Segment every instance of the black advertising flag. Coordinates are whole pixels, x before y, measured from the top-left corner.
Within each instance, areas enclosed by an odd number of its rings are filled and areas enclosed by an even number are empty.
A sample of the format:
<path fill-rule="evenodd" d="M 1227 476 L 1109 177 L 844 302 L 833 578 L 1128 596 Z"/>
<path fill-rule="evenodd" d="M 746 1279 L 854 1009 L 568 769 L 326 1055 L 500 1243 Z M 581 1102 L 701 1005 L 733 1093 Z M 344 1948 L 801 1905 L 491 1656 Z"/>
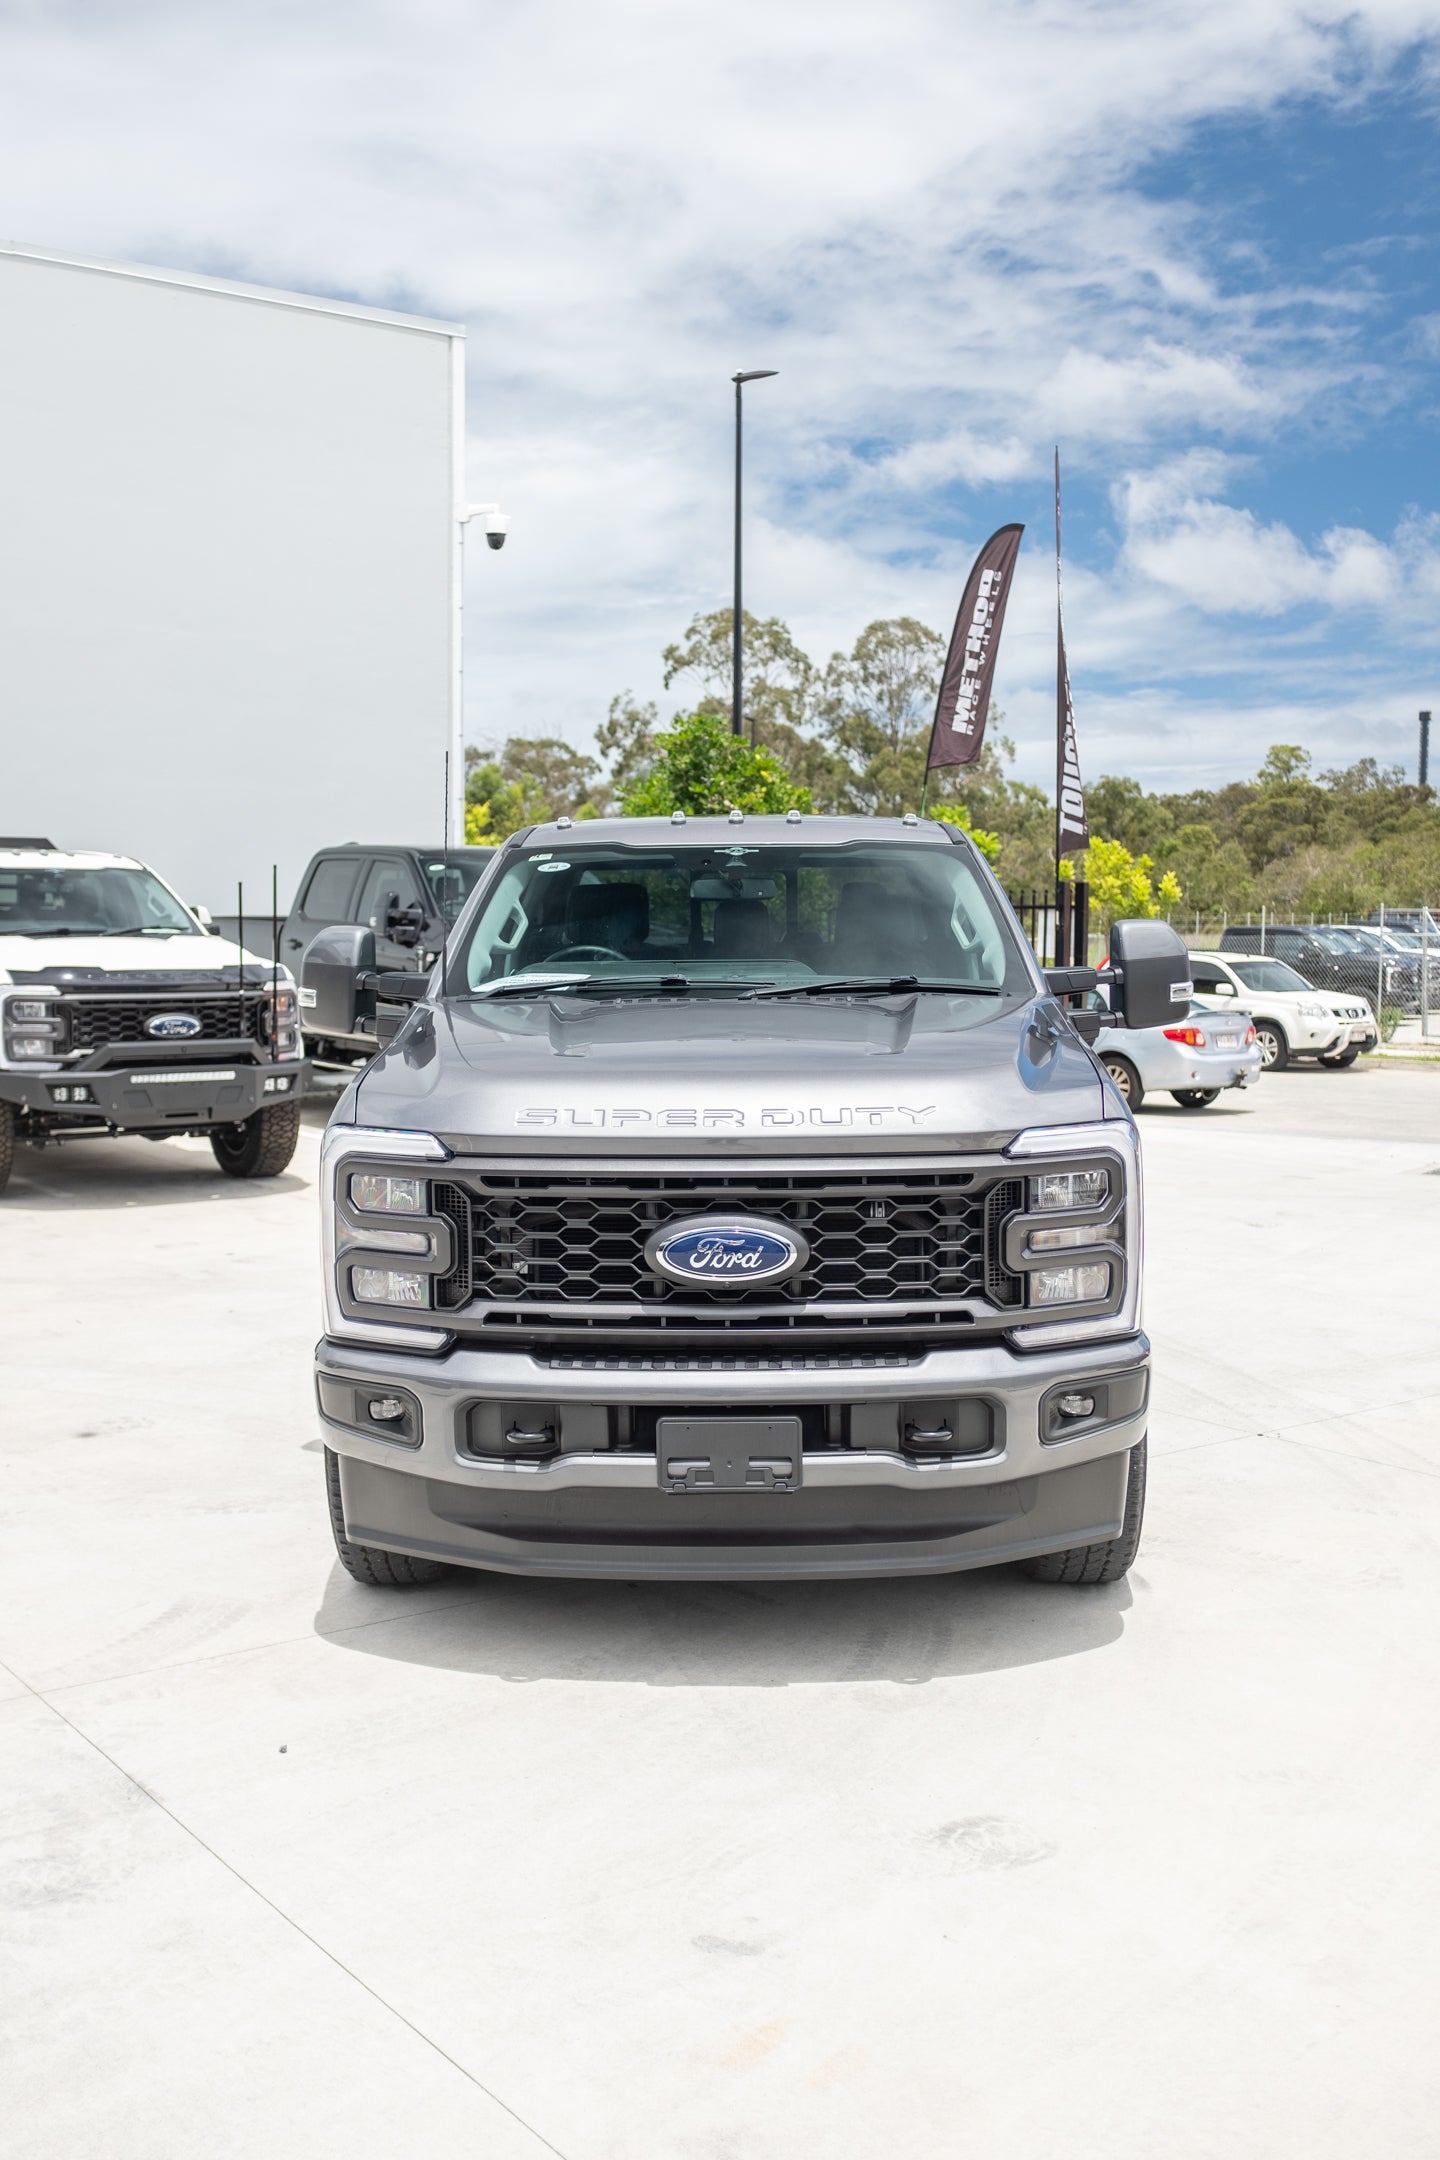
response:
<path fill-rule="evenodd" d="M 1000 528 L 981 548 L 966 584 L 955 623 L 940 686 L 926 769 L 973 763 L 979 757 L 983 743 L 1000 636 L 1023 525 L 1013 524 Z"/>
<path fill-rule="evenodd" d="M 1057 603 L 1057 771 L 1056 794 L 1056 869 L 1065 856 L 1088 846 L 1090 836 L 1078 758 L 1078 748 L 1064 634 L 1061 564 L 1061 511 L 1060 472 L 1058 446 L 1055 452 L 1055 515 Z"/>

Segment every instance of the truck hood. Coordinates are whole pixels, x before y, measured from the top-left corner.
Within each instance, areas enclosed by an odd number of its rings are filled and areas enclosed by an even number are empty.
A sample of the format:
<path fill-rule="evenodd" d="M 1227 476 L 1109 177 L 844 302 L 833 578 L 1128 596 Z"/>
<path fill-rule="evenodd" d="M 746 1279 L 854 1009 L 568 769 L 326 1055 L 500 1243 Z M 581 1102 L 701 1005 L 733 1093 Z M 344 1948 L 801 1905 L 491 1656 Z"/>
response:
<path fill-rule="evenodd" d="M 532 1002 L 451 1002 L 417 1008 L 391 1046 L 369 1067 L 336 1116 L 365 1125 L 434 1132 L 463 1151 L 572 1152 L 693 1153 L 697 1142 L 736 1153 L 891 1149 L 933 1150 L 937 1143 L 993 1148 L 1028 1126 L 1086 1122 L 1117 1114 L 1093 1058 L 1046 996 L 998 1010 L 973 998 L 906 994 L 853 1000 L 642 999 L 606 1002 L 560 995 Z"/>
<path fill-rule="evenodd" d="M 197 932 L 193 936 L 75 937 L 54 938 L 16 936 L 0 937 L 0 981 L 51 982 L 60 974 L 80 971 L 130 977 L 149 974 L 212 973 L 227 968 L 234 969 L 242 957 L 249 965 L 270 968 L 271 958 L 245 952 L 228 940 Z"/>

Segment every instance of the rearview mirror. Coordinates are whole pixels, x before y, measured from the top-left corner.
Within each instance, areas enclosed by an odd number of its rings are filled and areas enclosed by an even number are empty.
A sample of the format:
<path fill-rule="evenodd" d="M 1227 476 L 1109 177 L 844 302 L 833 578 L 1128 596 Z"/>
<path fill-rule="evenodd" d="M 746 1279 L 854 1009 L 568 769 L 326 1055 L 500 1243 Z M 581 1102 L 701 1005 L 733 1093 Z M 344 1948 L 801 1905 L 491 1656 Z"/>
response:
<path fill-rule="evenodd" d="M 1112 1010 L 1122 1026 L 1139 1029 L 1161 1026 L 1189 1009 L 1193 996 L 1189 951 L 1176 931 L 1160 920 L 1128 919 L 1113 923 L 1110 934 L 1110 977 L 1112 984 Z"/>
<path fill-rule="evenodd" d="M 300 1000 L 303 1025 L 312 1032 L 329 1036 L 375 1035 L 375 936 L 373 930 L 355 925 L 334 925 L 319 932 L 305 951 L 301 965 Z"/>

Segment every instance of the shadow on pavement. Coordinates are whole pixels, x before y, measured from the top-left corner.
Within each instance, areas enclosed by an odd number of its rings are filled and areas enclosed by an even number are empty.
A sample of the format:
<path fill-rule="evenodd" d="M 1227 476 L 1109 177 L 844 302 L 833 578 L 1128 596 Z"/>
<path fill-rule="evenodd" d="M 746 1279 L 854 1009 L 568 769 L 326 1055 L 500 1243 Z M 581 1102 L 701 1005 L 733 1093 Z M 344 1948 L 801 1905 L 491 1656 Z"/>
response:
<path fill-rule="evenodd" d="M 738 1584 L 609 1583 L 545 1581 L 477 1571 L 418 1592 L 365 1591 L 335 1566 L 314 1624 L 321 1637 L 362 1655 L 509 1680 L 690 1687 L 772 1687 L 866 1681 L 908 1684 L 1012 1669 L 1096 1651 L 1119 1639 L 1133 1597 L 1126 1583 L 1085 1590 L 1036 1584 L 1014 1569 L 862 1582 Z"/>
<path fill-rule="evenodd" d="M 11 1180 L 0 1200 L 0 1217 L 22 1213 L 261 1199 L 306 1189 L 314 1182 L 294 1167 L 272 1178 L 235 1179 L 222 1172 L 207 1144 L 185 1144 L 177 1137 L 154 1142 L 110 1137 L 53 1144 L 39 1149 L 26 1142 L 17 1143 Z"/>

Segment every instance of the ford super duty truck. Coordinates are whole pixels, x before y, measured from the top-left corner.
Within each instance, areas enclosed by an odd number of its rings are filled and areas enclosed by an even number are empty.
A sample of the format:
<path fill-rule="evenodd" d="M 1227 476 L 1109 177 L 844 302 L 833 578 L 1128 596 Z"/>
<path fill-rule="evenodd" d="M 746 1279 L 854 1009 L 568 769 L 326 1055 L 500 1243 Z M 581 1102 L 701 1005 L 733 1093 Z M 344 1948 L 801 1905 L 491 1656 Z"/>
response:
<path fill-rule="evenodd" d="M 306 1073 L 295 984 L 288 971 L 216 936 L 151 869 L 129 857 L 64 851 L 38 839 L 0 839 L 0 1189 L 8 1182 L 17 1138 L 41 1145 L 122 1134 L 158 1139 L 182 1133 L 207 1135 L 221 1170 L 234 1177 L 274 1176 L 288 1165 L 296 1144 Z"/>
<path fill-rule="evenodd" d="M 378 1053 L 337 1104 L 323 1148 L 325 1333 L 316 1367 L 331 1513 L 340 1560 L 359 1581 L 395 1586 L 431 1580 L 449 1564 L 560 1576 L 753 1578 L 901 1574 L 1019 1562 L 1046 1582 L 1103 1583 L 1123 1576 L 1137 1549 L 1145 1489 L 1149 1348 L 1141 1327 L 1142 1208 L 1136 1125 L 1085 1041 L 1095 1017 L 1066 1007 L 1096 981 L 1085 968 L 1043 973 L 989 868 L 964 834 L 942 823 L 736 814 L 720 818 L 555 823 L 520 833 L 498 851 L 428 974 L 375 973 L 373 932 L 339 925 L 312 941 L 301 970 L 318 1029 L 375 1040 Z M 1189 1009 L 1188 956 L 1165 924 L 1117 924 L 1111 949 L 1114 1010 L 1138 1027 Z"/>

